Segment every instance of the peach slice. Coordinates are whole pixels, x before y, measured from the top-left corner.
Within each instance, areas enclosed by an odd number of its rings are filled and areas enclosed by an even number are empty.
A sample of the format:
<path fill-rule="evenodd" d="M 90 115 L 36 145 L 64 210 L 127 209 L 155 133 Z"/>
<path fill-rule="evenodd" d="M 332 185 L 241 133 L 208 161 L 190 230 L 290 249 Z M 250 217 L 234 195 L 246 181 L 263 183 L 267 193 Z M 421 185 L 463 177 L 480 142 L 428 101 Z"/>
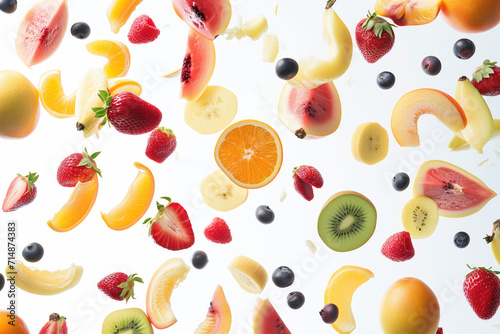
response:
<path fill-rule="evenodd" d="M 134 166 L 139 169 L 139 170 L 124 199 L 107 214 L 101 213 L 103 220 L 106 222 L 107 226 L 114 230 L 124 230 L 129 228 L 141 219 L 148 209 L 154 196 L 155 184 L 154 178 L 152 172 L 145 166 L 135 161 Z"/>
<path fill-rule="evenodd" d="M 451 130 L 456 133 L 464 129 L 467 124 L 465 113 L 462 108 L 454 98 L 447 94 L 439 90 L 423 88 L 414 90 L 401 97 L 394 108 L 392 115 L 391 122 L 392 131 L 395 138 L 401 147 L 417 147 L 420 143 L 417 125 L 419 117 L 425 114 L 430 114 L 436 117 Z"/>
<path fill-rule="evenodd" d="M 438 16 L 441 6 L 442 0 L 378 0 L 375 6 L 375 10 L 378 15 L 390 18 L 396 24 L 400 26 L 411 25 L 423 25 L 431 22 Z"/>
<path fill-rule="evenodd" d="M 91 210 L 95 202 L 98 191 L 98 182 L 97 175 L 96 173 L 90 181 L 83 183 L 78 183 L 75 187 L 69 199 L 60 210 L 56 213 L 52 219 L 47 222 L 50 228 L 58 232 L 66 232 L 72 230 L 82 222 L 87 216 Z"/>

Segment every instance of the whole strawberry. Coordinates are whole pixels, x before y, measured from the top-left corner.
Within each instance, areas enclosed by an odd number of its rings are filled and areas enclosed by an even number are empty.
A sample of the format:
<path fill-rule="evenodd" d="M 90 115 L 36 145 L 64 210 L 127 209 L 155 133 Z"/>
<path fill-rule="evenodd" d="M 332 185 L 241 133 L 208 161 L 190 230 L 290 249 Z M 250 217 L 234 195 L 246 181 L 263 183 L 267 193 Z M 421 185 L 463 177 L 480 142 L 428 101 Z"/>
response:
<path fill-rule="evenodd" d="M 496 66 L 497 62 L 492 62 L 489 60 L 485 60 L 481 66 L 477 68 L 473 74 L 473 78 L 471 82 L 482 95 L 487 96 L 495 96 L 500 94 L 500 67 Z"/>
<path fill-rule="evenodd" d="M 134 298 L 134 286 L 135 282 L 143 283 L 143 280 L 135 274 L 129 276 L 125 274 L 120 272 L 116 272 L 109 275 L 105 277 L 97 284 L 98 288 L 112 299 L 120 301 L 125 299 L 127 303 L 130 298 Z"/>
<path fill-rule="evenodd" d="M 99 95 L 105 106 L 91 109 L 95 112 L 95 117 L 100 118 L 104 118 L 100 126 L 104 126 L 108 120 L 117 131 L 126 134 L 137 135 L 149 132 L 156 128 L 162 120 L 162 113 L 158 108 L 142 99 L 133 93 L 125 91 L 112 96 L 108 91 L 100 90 Z"/>
<path fill-rule="evenodd" d="M 67 334 L 68 330 L 65 317 L 60 317 L 58 313 L 54 313 L 50 315 L 49 320 L 42 328 L 39 333 L 40 334 Z"/>
<path fill-rule="evenodd" d="M 355 33 L 356 42 L 363 56 L 368 63 L 374 63 L 388 53 L 392 48 L 394 44 L 395 38 L 394 32 L 392 28 L 394 25 L 390 24 L 382 18 L 377 16 L 376 13 L 371 14 L 369 11 L 368 18 L 360 21 L 356 26 Z"/>
<path fill-rule="evenodd" d="M 132 24 L 127 37 L 129 41 L 133 44 L 142 44 L 151 42 L 155 40 L 159 35 L 160 31 L 155 25 L 153 21 L 149 16 L 145 15 L 141 15 L 134 20 Z"/>
<path fill-rule="evenodd" d="M 226 244 L 232 241 L 232 238 L 230 230 L 227 224 L 223 219 L 217 217 L 212 220 L 212 222 L 205 228 L 204 233 L 207 239 L 213 242 L 221 244 Z"/>
<path fill-rule="evenodd" d="M 35 183 L 38 179 L 39 175 L 29 172 L 29 174 L 25 176 L 18 174 L 13 180 L 9 186 L 1 209 L 5 212 L 9 212 L 17 210 L 17 209 L 30 203 L 35 199 L 37 193 L 37 189 Z"/>
<path fill-rule="evenodd" d="M 148 140 L 145 154 L 149 158 L 157 163 L 161 163 L 167 159 L 174 151 L 177 145 L 177 141 L 175 136 L 172 130 L 164 127 L 158 127 L 150 133 Z"/>
<path fill-rule="evenodd" d="M 314 198 L 313 187 L 317 188 L 321 188 L 324 182 L 322 176 L 318 170 L 314 167 L 310 166 L 299 166 L 294 168 L 292 173 L 294 181 L 294 187 L 297 192 L 303 197 L 310 202 Z"/>
<path fill-rule="evenodd" d="M 492 271 L 483 267 L 475 268 L 468 267 L 473 270 L 473 271 L 466 276 L 463 286 L 465 296 L 475 313 L 482 319 L 491 319 L 495 314 L 500 304 L 500 280 L 497 276 L 500 272 Z"/>
<path fill-rule="evenodd" d="M 58 167 L 57 176 L 57 180 L 60 185 L 67 187 L 75 187 L 78 182 L 89 182 L 96 173 L 102 177 L 101 171 L 97 166 L 94 160 L 101 152 L 96 152 L 89 156 L 86 147 L 82 153 L 74 153 L 65 158 Z"/>
<path fill-rule="evenodd" d="M 412 258 L 415 254 L 414 248 L 411 240 L 410 233 L 406 231 L 402 231 L 404 232 L 399 232 L 391 236 L 386 240 L 382 246 L 381 251 L 382 254 L 391 260 L 397 262 L 401 262 L 406 261 Z"/>

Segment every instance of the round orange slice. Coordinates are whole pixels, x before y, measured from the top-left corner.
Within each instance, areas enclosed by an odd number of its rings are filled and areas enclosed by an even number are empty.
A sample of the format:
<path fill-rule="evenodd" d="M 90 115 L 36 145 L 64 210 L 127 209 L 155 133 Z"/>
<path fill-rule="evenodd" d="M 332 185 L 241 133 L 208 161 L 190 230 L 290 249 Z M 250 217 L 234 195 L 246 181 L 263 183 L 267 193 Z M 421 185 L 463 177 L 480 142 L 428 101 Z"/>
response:
<path fill-rule="evenodd" d="M 68 96 L 65 95 L 61 82 L 61 72 L 58 70 L 51 70 L 42 75 L 39 80 L 39 85 L 40 99 L 43 107 L 48 113 L 57 118 L 65 118 L 74 116 L 75 114 L 76 91 L 72 94 Z"/>
<path fill-rule="evenodd" d="M 132 80 L 126 79 L 119 79 L 115 80 L 110 79 L 108 82 L 109 90 L 111 95 L 113 96 L 125 91 L 131 92 L 132 93 L 138 96 L 140 96 L 142 92 L 142 86 L 137 82 Z"/>
<path fill-rule="evenodd" d="M 87 216 L 91 210 L 95 202 L 98 191 L 98 184 L 97 173 L 93 177 L 90 181 L 82 183 L 79 182 L 75 187 L 69 199 L 60 210 L 56 213 L 52 219 L 47 222 L 50 228 L 58 232 L 66 232 L 72 230 L 82 222 Z"/>
<path fill-rule="evenodd" d="M 251 189 L 263 187 L 271 182 L 276 176 L 281 168 L 283 156 L 280 138 L 274 129 L 265 123 L 255 120 L 244 120 L 235 123 L 226 128 L 218 139 L 215 149 L 215 158 L 216 162 L 221 169 L 234 183 L 243 188 Z"/>
<path fill-rule="evenodd" d="M 108 60 L 103 69 L 109 79 L 125 76 L 129 69 L 131 60 L 130 59 L 130 53 L 128 48 L 123 42 L 107 40 L 97 40 L 87 44 L 86 47 L 88 51 L 95 55 L 106 57 Z"/>
<path fill-rule="evenodd" d="M 109 228 L 116 230 L 124 230 L 129 228 L 141 219 L 148 209 L 154 196 L 155 184 L 154 178 L 152 172 L 145 166 L 135 161 L 134 166 L 139 169 L 139 170 L 134 180 L 130 186 L 124 199 L 107 214 L 101 213 L 103 219 Z"/>

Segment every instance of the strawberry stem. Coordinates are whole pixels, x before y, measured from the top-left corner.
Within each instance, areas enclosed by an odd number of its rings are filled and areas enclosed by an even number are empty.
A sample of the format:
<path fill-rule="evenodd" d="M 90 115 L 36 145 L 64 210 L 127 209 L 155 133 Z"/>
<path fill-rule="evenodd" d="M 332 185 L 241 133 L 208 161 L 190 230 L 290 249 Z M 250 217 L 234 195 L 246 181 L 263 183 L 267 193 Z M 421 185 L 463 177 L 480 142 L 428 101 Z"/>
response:
<path fill-rule="evenodd" d="M 473 74 L 473 78 L 478 82 L 486 78 L 486 79 L 490 77 L 491 76 L 489 75 L 494 73 L 493 67 L 495 67 L 497 63 L 498 62 L 492 62 L 488 59 L 486 59 L 481 66 L 479 66 Z"/>
<path fill-rule="evenodd" d="M 85 148 L 83 152 L 83 158 L 82 158 L 77 166 L 84 166 L 87 168 L 92 168 L 101 178 L 102 176 L 101 171 L 97 166 L 94 160 L 101 152 L 96 152 L 91 155 L 89 155 L 89 154 L 86 148 Z"/>
<path fill-rule="evenodd" d="M 500 274 L 500 271 L 496 271 L 490 270 L 493 268 L 491 267 L 487 268 L 483 267 L 471 267 L 471 266 L 467 264 L 467 267 L 472 270 L 472 271 L 467 274 L 466 277 L 473 273 L 476 270 L 484 270 L 486 271 L 497 275 Z"/>
<path fill-rule="evenodd" d="M 25 194 L 32 190 L 34 186 L 34 183 L 38 180 L 39 176 L 36 172 L 34 173 L 29 172 L 29 174 L 25 176 L 22 175 L 18 173 L 17 175 L 22 177 L 27 184 L 28 185 L 28 189 L 26 190 Z"/>
<path fill-rule="evenodd" d="M 387 21 L 380 17 L 375 13 L 371 14 L 369 10 L 368 12 L 367 19 L 362 26 L 365 30 L 369 30 L 373 29 L 374 33 L 377 37 L 381 38 L 382 35 L 384 31 L 387 32 L 393 38 L 394 34 L 392 27 L 396 27 L 394 26 L 396 25 L 388 23 Z"/>
<path fill-rule="evenodd" d="M 127 279 L 126 282 L 121 283 L 118 287 L 123 289 L 120 295 L 120 298 L 125 298 L 127 303 L 130 298 L 135 299 L 134 292 L 134 288 L 135 282 L 144 283 L 142 279 L 143 278 L 138 277 L 137 274 L 132 274 L 134 275 L 130 275 Z"/>
<path fill-rule="evenodd" d="M 94 117 L 99 118 L 103 118 L 103 120 L 100 125 L 104 126 L 108 120 L 107 113 L 107 111 L 111 105 L 113 97 L 109 91 L 110 90 L 99 90 L 98 96 L 104 104 L 103 107 L 100 107 L 92 108 L 95 114 Z"/>

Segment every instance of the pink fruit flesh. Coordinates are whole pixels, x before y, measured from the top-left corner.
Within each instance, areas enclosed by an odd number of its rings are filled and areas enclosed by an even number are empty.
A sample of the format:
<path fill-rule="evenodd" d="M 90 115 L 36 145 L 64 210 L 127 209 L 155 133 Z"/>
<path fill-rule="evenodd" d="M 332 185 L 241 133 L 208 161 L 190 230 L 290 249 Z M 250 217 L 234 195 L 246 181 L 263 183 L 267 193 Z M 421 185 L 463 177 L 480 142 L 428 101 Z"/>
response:
<path fill-rule="evenodd" d="M 51 56 L 56 50 L 60 44 L 64 36 L 68 21 L 68 10 L 66 0 L 44 0 L 31 8 L 24 18 L 19 28 L 16 40 L 16 51 L 18 55 L 28 67 L 41 62 Z"/>
<path fill-rule="evenodd" d="M 7 193 L 3 203 L 2 209 L 4 212 L 8 212 L 12 210 L 12 209 L 26 192 L 28 189 L 28 185 L 21 176 L 17 176 L 11 183 L 7 191 Z"/>
<path fill-rule="evenodd" d="M 271 303 L 267 300 L 263 301 L 264 305 L 260 307 L 257 316 L 255 323 L 255 334 L 290 334 L 289 330 Z"/>

